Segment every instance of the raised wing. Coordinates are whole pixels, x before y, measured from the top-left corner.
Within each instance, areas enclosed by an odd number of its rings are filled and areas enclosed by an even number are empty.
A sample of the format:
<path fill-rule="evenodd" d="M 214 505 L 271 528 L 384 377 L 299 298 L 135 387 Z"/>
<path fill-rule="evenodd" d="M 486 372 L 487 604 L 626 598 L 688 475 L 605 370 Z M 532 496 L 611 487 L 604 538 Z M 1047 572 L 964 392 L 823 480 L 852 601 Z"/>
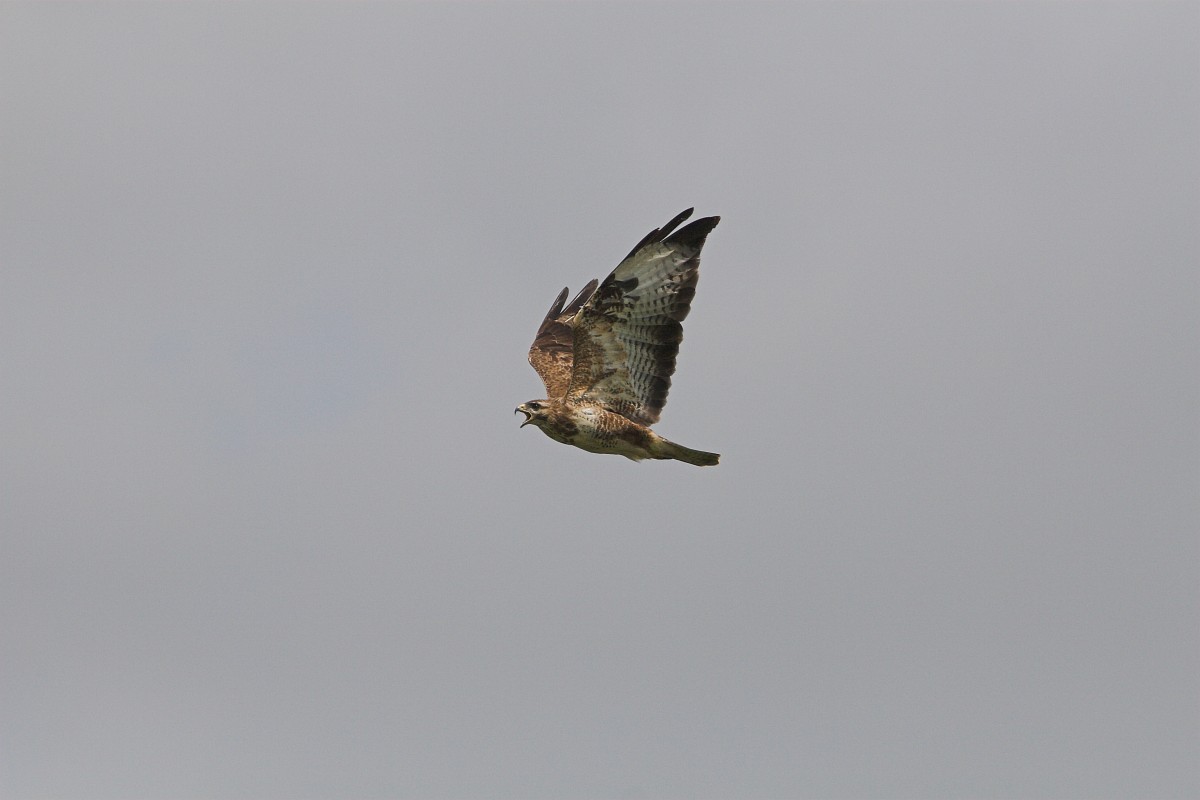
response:
<path fill-rule="evenodd" d="M 674 229 L 693 213 L 690 208 L 644 238 L 595 291 L 574 320 L 574 361 L 567 393 L 568 399 L 594 401 L 638 423 L 649 425 L 657 421 L 666 402 L 682 336 L 682 320 L 688 315 L 698 279 L 699 255 L 709 232 L 719 223 L 719 217 L 700 218 L 674 233 Z"/>
<path fill-rule="evenodd" d="M 548 398 L 564 397 L 570 381 L 573 361 L 573 342 L 572 319 L 595 289 L 599 281 L 592 279 L 564 310 L 563 305 L 568 295 L 568 289 L 564 288 L 557 297 L 540 326 L 528 354 L 528 360 L 545 384 Z"/>

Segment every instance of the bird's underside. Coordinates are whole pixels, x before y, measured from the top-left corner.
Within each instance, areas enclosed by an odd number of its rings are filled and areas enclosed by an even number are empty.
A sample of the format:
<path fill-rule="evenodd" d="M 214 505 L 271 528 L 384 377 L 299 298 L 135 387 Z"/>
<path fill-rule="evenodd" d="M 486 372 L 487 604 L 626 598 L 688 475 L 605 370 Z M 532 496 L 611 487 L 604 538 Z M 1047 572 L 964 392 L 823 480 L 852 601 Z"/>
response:
<path fill-rule="evenodd" d="M 700 218 L 675 232 L 675 228 L 692 214 L 690 208 L 644 238 L 603 282 L 591 281 L 566 308 L 567 288 L 560 293 L 539 327 L 528 358 L 546 386 L 548 399 L 529 401 L 515 409 L 527 417 L 521 425 L 533 424 L 554 440 L 592 452 L 622 455 L 632 459 L 674 459 L 701 466 L 718 464 L 719 455 L 687 448 L 666 440 L 650 429 L 665 405 L 682 335 L 682 321 L 688 314 L 698 278 L 699 255 L 706 237 L 719 221 L 719 217 Z"/>

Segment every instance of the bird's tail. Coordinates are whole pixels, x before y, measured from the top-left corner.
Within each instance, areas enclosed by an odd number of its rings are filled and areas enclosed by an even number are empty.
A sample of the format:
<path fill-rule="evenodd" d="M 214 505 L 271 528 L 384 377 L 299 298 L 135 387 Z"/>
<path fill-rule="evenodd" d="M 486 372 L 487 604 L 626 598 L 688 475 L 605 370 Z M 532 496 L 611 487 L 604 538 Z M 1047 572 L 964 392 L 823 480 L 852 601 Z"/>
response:
<path fill-rule="evenodd" d="M 697 466 L 706 466 L 717 465 L 720 458 L 719 454 L 692 449 L 663 439 L 658 449 L 660 453 L 654 457 L 661 459 L 673 459 Z"/>

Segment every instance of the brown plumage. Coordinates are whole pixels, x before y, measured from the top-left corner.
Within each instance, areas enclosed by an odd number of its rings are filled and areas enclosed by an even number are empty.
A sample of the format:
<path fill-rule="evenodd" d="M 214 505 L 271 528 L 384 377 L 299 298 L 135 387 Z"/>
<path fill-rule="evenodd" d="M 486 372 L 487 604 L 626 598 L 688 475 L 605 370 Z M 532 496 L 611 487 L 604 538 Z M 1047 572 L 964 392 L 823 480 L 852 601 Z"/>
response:
<path fill-rule="evenodd" d="M 632 459 L 674 459 L 701 466 L 717 464 L 720 455 L 685 448 L 660 437 L 648 427 L 657 422 L 665 405 L 682 335 L 682 321 L 688 315 L 698 279 L 699 256 L 707 235 L 719 223 L 719 217 L 702 218 L 674 231 L 693 211 L 689 208 L 661 228 L 651 231 L 601 283 L 593 280 L 564 308 L 568 290 L 563 288 L 540 325 L 529 353 L 529 361 L 545 383 L 548 399 L 531 401 L 515 409 L 527 417 L 522 426 L 532 423 L 553 439 L 593 452 L 619 454 Z"/>

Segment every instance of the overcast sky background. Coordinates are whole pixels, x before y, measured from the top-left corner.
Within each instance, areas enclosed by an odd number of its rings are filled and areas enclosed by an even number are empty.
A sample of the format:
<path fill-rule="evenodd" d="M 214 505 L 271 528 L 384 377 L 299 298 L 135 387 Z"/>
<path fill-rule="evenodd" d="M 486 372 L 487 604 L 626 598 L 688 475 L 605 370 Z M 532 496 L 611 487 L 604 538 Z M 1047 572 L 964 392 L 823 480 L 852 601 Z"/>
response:
<path fill-rule="evenodd" d="M 962 798 L 1182 798 L 1200 795 L 1200 543 L 1200 236 L 1200 7 L 1196 3 L 730 4 L 6 4 L 0 5 L 0 626 L 0 796 L 7 798 Z M 643 234 L 691 205 L 724 219 L 709 239 L 662 434 L 724 456 L 717 469 L 585 454 L 519 425 L 512 408 L 543 393 L 524 353 L 554 294 L 606 274 Z"/>

